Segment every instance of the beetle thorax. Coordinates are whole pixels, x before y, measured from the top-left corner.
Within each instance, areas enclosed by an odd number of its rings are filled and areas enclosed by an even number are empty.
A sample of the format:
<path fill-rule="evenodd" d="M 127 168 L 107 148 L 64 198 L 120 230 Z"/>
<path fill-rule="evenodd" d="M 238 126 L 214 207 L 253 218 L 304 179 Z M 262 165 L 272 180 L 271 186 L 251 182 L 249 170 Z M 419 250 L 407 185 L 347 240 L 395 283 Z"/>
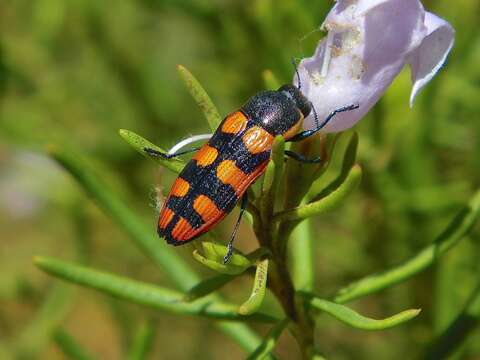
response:
<path fill-rule="evenodd" d="M 267 91 L 261 92 L 252 97 L 241 109 L 249 118 L 273 135 L 281 135 L 285 134 L 298 125 L 304 117 L 310 113 L 311 108 L 308 101 L 298 89 L 291 85 L 285 85 L 276 91 Z"/>

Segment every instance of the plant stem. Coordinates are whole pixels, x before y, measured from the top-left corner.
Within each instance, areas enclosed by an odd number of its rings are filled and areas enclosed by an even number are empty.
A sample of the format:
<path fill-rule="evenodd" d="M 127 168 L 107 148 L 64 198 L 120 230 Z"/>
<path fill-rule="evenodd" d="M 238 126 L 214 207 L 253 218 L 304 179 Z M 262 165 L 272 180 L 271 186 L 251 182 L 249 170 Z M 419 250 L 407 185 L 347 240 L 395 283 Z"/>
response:
<path fill-rule="evenodd" d="M 269 249 L 272 255 L 271 264 L 268 274 L 268 285 L 280 303 L 287 317 L 291 322 L 289 328 L 299 344 L 303 359 L 311 359 L 314 353 L 314 321 L 309 315 L 303 299 L 296 297 L 296 292 L 288 264 L 287 253 L 287 243 L 291 233 L 299 222 L 286 219 L 274 220 L 275 201 L 279 195 L 280 184 L 286 177 L 286 195 L 282 205 L 285 210 L 297 207 L 302 201 L 319 168 L 305 165 L 297 162 L 287 162 L 286 176 L 282 177 L 283 169 L 283 145 L 282 141 L 277 141 L 272 153 L 273 163 L 267 171 L 260 203 L 260 217 L 254 222 L 254 230 L 261 245 Z M 310 157 L 315 154 L 316 139 L 312 141 L 306 141 L 296 145 L 294 150 Z M 298 174 L 302 174 L 300 180 Z"/>

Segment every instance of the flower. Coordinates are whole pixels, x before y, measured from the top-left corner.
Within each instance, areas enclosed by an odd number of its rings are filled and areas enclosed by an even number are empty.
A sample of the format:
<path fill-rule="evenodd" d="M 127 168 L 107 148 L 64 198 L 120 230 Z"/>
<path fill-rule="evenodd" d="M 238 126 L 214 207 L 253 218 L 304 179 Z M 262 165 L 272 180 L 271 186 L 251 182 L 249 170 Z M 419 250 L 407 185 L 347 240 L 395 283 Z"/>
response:
<path fill-rule="evenodd" d="M 360 104 L 357 110 L 340 113 L 325 126 L 324 132 L 337 132 L 350 128 L 357 122 L 371 109 L 405 65 L 410 63 L 413 86 L 410 98 L 410 107 L 421 88 L 429 82 L 443 65 L 454 43 L 454 30 L 449 23 L 433 14 L 425 11 L 419 0 L 338 0 L 327 16 L 321 28 L 328 31 L 327 36 L 319 42 L 313 57 L 303 59 L 300 63 L 298 69 L 302 92 L 310 99 L 321 121 L 332 111 L 345 105 Z M 305 121 L 304 128 L 309 129 L 315 128 L 314 117 L 312 113 Z M 298 87 L 298 78 L 294 77 L 294 82 Z"/>

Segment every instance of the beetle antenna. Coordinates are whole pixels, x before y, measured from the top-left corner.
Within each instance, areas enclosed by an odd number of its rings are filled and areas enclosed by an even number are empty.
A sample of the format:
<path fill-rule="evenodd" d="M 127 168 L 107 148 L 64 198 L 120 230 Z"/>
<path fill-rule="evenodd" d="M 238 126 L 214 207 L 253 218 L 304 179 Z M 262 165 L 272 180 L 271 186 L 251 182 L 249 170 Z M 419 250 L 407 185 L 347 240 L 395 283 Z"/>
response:
<path fill-rule="evenodd" d="M 317 129 L 320 128 L 318 116 L 317 112 L 313 103 L 310 100 L 310 104 L 312 108 L 312 110 L 314 115 L 315 125 Z"/>
<path fill-rule="evenodd" d="M 299 73 L 297 65 L 295 58 L 292 57 L 291 60 L 292 64 L 294 67 L 298 82 L 298 85 L 297 87 L 300 91 L 301 89 L 301 82 Z"/>

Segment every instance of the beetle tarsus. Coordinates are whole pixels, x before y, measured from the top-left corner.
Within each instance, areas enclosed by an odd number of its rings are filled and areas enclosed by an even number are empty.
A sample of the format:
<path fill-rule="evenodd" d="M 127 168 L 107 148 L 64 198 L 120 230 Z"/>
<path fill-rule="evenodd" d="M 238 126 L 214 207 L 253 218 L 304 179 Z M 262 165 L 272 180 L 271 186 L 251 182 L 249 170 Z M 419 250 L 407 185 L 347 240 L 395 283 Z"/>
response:
<path fill-rule="evenodd" d="M 226 264 L 228 263 L 230 259 L 233 254 L 233 243 L 234 241 L 242 218 L 248 203 L 248 194 L 246 191 L 244 195 L 243 195 L 240 207 L 240 212 L 238 218 L 231 236 L 230 240 L 227 245 L 227 252 L 223 259 L 223 263 Z"/>
<path fill-rule="evenodd" d="M 227 252 L 223 259 L 223 264 L 227 264 L 228 263 L 230 259 L 233 254 L 233 246 L 232 242 L 229 242 L 227 246 Z"/>
<path fill-rule="evenodd" d="M 143 150 L 148 154 L 153 157 L 159 157 L 163 159 L 170 159 L 186 154 L 197 151 L 201 148 L 196 147 L 198 148 L 194 148 L 186 150 L 171 154 L 170 153 L 166 153 L 150 148 L 144 148 Z"/>
<path fill-rule="evenodd" d="M 303 140 L 313 135 L 317 132 L 321 130 L 323 128 L 339 113 L 354 110 L 359 108 L 359 104 L 353 104 L 339 108 L 335 110 L 330 113 L 322 124 L 316 128 L 311 130 L 307 130 L 299 133 L 294 136 L 287 141 L 289 142 L 295 142 Z"/>
<path fill-rule="evenodd" d="M 289 150 L 285 150 L 285 155 L 298 161 L 302 163 L 311 164 L 315 164 L 323 162 L 321 157 L 312 158 L 312 159 L 307 158 L 301 154 Z"/>

